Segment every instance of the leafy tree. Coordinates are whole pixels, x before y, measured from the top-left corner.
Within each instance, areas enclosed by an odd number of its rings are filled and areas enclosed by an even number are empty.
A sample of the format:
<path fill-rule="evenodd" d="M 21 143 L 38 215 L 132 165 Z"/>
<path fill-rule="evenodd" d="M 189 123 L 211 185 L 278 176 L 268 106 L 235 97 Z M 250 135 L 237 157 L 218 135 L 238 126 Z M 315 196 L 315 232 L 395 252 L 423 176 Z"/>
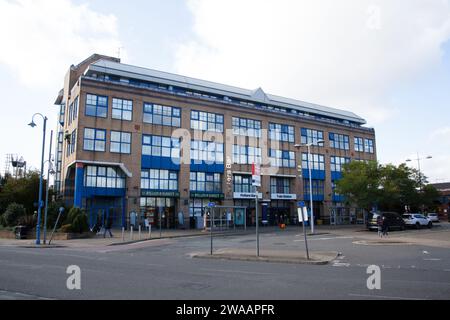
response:
<path fill-rule="evenodd" d="M 2 216 L 2 225 L 9 227 L 15 226 L 21 223 L 26 216 L 26 212 L 24 206 L 20 204 L 15 203 L 11 203 L 7 208 L 5 212 Z"/>
<path fill-rule="evenodd" d="M 87 215 L 82 209 L 73 207 L 74 208 L 71 208 L 67 216 L 65 223 L 65 225 L 69 225 L 71 226 L 67 228 L 73 232 L 81 233 L 86 232 L 89 230 L 88 219 Z"/>

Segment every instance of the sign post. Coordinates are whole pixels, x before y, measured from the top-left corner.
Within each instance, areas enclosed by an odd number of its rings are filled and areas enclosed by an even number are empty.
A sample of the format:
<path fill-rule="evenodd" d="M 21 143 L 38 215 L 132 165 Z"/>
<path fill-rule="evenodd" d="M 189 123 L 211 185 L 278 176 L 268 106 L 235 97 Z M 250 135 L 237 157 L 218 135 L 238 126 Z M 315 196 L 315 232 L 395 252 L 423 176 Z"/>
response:
<path fill-rule="evenodd" d="M 306 207 L 304 201 L 302 201 L 298 203 L 299 208 L 298 209 L 298 216 L 299 222 L 302 222 L 303 231 L 305 244 L 306 250 L 306 255 L 308 261 L 309 259 L 309 251 L 308 247 L 306 231 L 305 226 L 305 222 L 308 221 L 308 217 L 307 212 L 305 215 Z"/>
<path fill-rule="evenodd" d="M 213 227 L 214 221 L 213 223 L 214 215 L 214 211 L 215 203 L 212 202 L 208 204 L 209 209 L 210 208 L 209 212 L 210 228 L 210 255 L 213 255 Z"/>
<path fill-rule="evenodd" d="M 252 163 L 252 184 L 255 188 L 255 204 L 256 226 L 256 255 L 258 258 L 260 254 L 259 251 L 259 224 L 258 203 L 258 187 L 261 187 L 261 169 L 259 164 Z"/>

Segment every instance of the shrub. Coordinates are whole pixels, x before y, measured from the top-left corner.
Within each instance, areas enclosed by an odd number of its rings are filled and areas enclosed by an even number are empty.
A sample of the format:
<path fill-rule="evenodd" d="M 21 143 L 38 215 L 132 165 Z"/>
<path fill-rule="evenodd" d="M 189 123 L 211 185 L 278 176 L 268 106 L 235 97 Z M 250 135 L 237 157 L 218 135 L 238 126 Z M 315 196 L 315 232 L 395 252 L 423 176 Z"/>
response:
<path fill-rule="evenodd" d="M 88 219 L 87 214 L 82 210 L 78 208 L 71 208 L 69 212 L 66 220 L 66 224 L 71 226 L 70 228 L 71 232 L 81 233 L 86 232 L 89 230 Z"/>
<path fill-rule="evenodd" d="M 15 226 L 22 221 L 20 220 L 26 216 L 26 212 L 24 206 L 20 204 L 15 203 L 11 203 L 7 208 L 5 212 L 2 217 L 2 224 L 5 226 Z"/>
<path fill-rule="evenodd" d="M 72 225 L 70 224 L 66 224 L 62 226 L 59 230 L 59 232 L 66 233 L 71 233 L 72 231 Z"/>

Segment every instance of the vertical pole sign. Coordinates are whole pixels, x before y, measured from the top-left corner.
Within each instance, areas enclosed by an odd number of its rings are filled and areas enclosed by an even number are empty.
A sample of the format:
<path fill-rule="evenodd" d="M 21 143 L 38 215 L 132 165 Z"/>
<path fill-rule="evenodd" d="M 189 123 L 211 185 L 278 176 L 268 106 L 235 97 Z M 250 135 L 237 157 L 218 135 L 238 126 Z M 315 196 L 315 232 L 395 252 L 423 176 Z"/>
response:
<path fill-rule="evenodd" d="M 304 201 L 300 201 L 298 204 L 298 221 L 302 223 L 304 238 L 306 250 L 306 256 L 308 261 L 309 259 L 309 251 L 308 247 L 306 231 L 305 226 L 305 222 L 309 221 L 308 220 L 308 218 L 307 209 Z"/>
<path fill-rule="evenodd" d="M 259 224 L 258 203 L 258 187 L 261 187 L 261 171 L 260 164 L 253 163 L 252 166 L 252 184 L 255 188 L 255 204 L 256 226 L 256 254 L 258 258 L 259 256 Z"/>

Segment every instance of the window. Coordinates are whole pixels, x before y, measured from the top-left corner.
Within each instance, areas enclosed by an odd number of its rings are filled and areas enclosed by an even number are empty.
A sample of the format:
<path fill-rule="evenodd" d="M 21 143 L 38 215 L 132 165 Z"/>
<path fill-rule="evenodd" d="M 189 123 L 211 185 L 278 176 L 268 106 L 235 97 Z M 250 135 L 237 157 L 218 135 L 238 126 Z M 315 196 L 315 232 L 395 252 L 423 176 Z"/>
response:
<path fill-rule="evenodd" d="M 289 178 L 285 178 L 271 177 L 270 182 L 270 189 L 272 194 L 290 194 L 290 180 Z"/>
<path fill-rule="evenodd" d="M 329 135 L 330 143 L 330 147 L 332 148 L 344 150 L 350 150 L 349 141 L 349 136 L 340 134 L 330 133 Z"/>
<path fill-rule="evenodd" d="M 77 96 L 74 101 L 74 102 L 69 105 L 68 118 L 68 124 L 71 125 L 74 120 L 76 120 L 78 113 L 78 107 L 79 101 Z"/>
<path fill-rule="evenodd" d="M 150 169 L 146 170 L 141 170 L 141 189 L 157 190 L 178 191 L 178 173 L 174 171 L 163 170 L 155 169 Z"/>
<path fill-rule="evenodd" d="M 269 138 L 273 140 L 288 142 L 294 142 L 294 128 L 295 127 L 286 125 L 271 123 L 269 123 Z"/>
<path fill-rule="evenodd" d="M 73 131 L 70 136 L 70 140 L 67 146 L 66 153 L 67 158 L 69 156 L 75 152 L 76 140 L 76 130 L 77 129 L 73 130 Z M 62 132 L 61 133 L 62 135 Z"/>
<path fill-rule="evenodd" d="M 113 167 L 91 166 L 87 166 L 85 169 L 85 187 L 104 188 L 125 188 L 125 176 L 119 168 Z"/>
<path fill-rule="evenodd" d="M 232 120 L 233 134 L 238 135 L 261 138 L 261 121 L 250 119 L 241 118 L 233 117 Z"/>
<path fill-rule="evenodd" d="M 334 172 L 342 172 L 343 168 L 343 165 L 350 162 L 350 159 L 348 158 L 343 157 L 331 156 L 330 160 L 331 164 L 331 171 Z"/>
<path fill-rule="evenodd" d="M 131 133 L 114 131 L 111 131 L 111 137 L 110 152 L 116 153 L 129 154 L 131 153 Z"/>
<path fill-rule="evenodd" d="M 191 129 L 206 131 L 223 132 L 224 128 L 224 116 L 220 114 L 209 113 L 205 112 L 197 111 L 191 111 Z"/>
<path fill-rule="evenodd" d="M 179 108 L 148 103 L 144 103 L 144 109 L 143 122 L 153 124 L 166 126 L 179 127 L 181 126 L 181 109 Z"/>
<path fill-rule="evenodd" d="M 354 150 L 357 152 L 364 152 L 364 149 L 363 138 L 355 137 L 354 140 Z"/>
<path fill-rule="evenodd" d="M 165 157 L 175 159 L 180 159 L 180 143 L 179 139 L 176 139 L 169 137 L 147 135 L 143 135 L 143 139 L 142 152 L 143 155 L 161 157 Z"/>
<path fill-rule="evenodd" d="M 239 193 L 249 193 L 254 191 L 254 187 L 252 185 L 252 176 L 248 175 L 234 175 L 233 178 L 233 186 L 234 192 Z"/>
<path fill-rule="evenodd" d="M 313 145 L 322 147 L 324 146 L 324 142 L 317 142 L 320 140 L 324 140 L 324 132 L 322 131 L 315 130 L 303 128 L 301 130 L 301 143 L 304 144 L 310 144 L 312 143 Z"/>
<path fill-rule="evenodd" d="M 262 163 L 261 148 L 246 146 L 233 145 L 233 163 L 238 164 L 245 164 Z"/>
<path fill-rule="evenodd" d="M 100 129 L 85 128 L 84 131 L 84 150 L 89 151 L 105 151 L 106 139 L 106 130 Z"/>
<path fill-rule="evenodd" d="M 192 172 L 190 174 L 190 190 L 200 192 L 221 192 L 222 188 L 221 187 L 221 175 L 218 173 L 193 172 Z"/>
<path fill-rule="evenodd" d="M 209 164 L 224 164 L 224 147 L 223 143 L 212 142 L 193 140 L 191 143 L 191 151 L 190 156 L 194 163 L 200 163 L 205 162 Z"/>
<path fill-rule="evenodd" d="M 365 139 L 365 152 L 370 153 L 374 153 L 374 141 L 371 139 Z"/>
<path fill-rule="evenodd" d="M 322 180 L 312 180 L 312 195 L 315 196 L 324 196 L 325 191 L 324 188 L 324 181 Z M 304 190 L 304 197 L 307 198 L 310 196 L 310 183 L 309 179 L 305 179 L 303 180 Z"/>
<path fill-rule="evenodd" d="M 311 164 L 311 170 L 316 170 L 325 171 L 325 159 L 324 155 L 318 154 L 311 154 L 309 160 L 308 157 L 308 153 L 302 153 L 302 169 L 309 169 L 308 164 L 310 159 Z"/>
<path fill-rule="evenodd" d="M 287 151 L 281 150 L 270 149 L 269 152 L 270 161 L 272 166 L 275 167 L 291 168 L 295 168 L 295 153 L 291 151 Z"/>
<path fill-rule="evenodd" d="M 107 118 L 108 104 L 108 98 L 104 96 L 99 96 L 90 94 L 86 94 L 86 98 L 85 115 L 88 116 Z"/>
<path fill-rule="evenodd" d="M 131 100 L 125 100 L 121 99 L 113 98 L 112 107 L 112 118 L 115 119 L 126 120 L 131 121 L 132 119 L 133 103 Z"/>

